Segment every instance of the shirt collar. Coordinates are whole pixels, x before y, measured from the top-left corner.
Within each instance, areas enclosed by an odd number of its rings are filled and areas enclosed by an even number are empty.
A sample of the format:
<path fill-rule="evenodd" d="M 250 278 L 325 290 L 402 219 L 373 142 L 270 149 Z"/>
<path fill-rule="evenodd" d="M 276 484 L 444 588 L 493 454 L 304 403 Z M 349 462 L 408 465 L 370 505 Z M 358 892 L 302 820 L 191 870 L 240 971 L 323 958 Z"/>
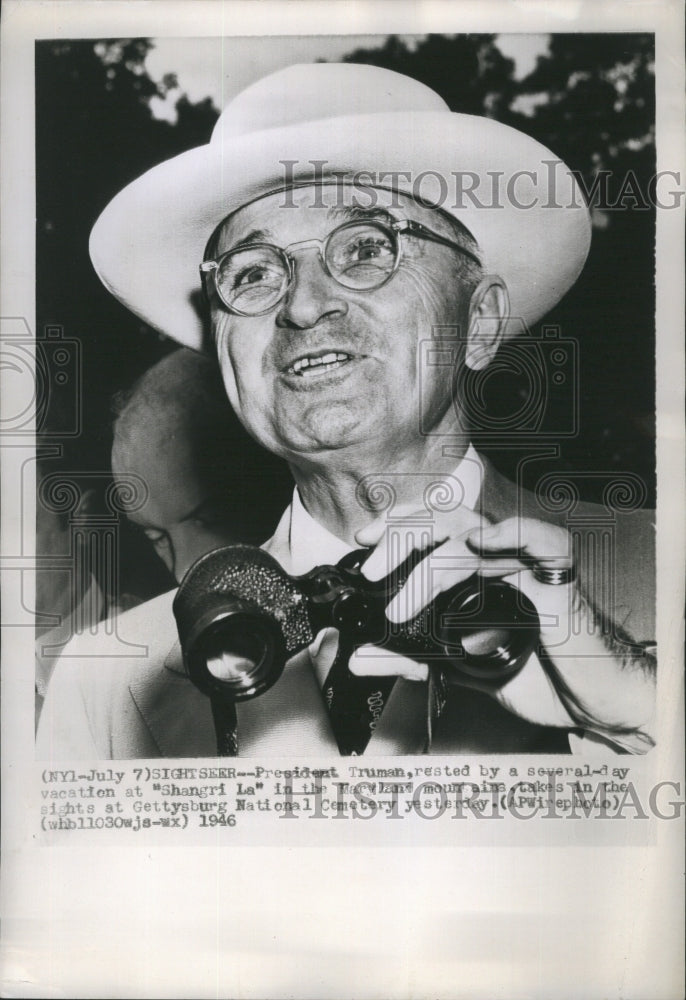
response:
<path fill-rule="evenodd" d="M 354 548 L 334 535 L 317 521 L 306 511 L 296 486 L 291 505 L 289 540 L 291 574 L 302 575 L 318 565 L 335 564 Z M 444 479 L 448 496 L 454 496 L 461 490 L 460 503 L 473 510 L 480 494 L 484 472 L 482 462 L 471 443 L 465 454 L 452 474 Z M 440 489 L 438 483 L 434 489 Z M 459 484 L 456 490 L 455 481 Z"/>

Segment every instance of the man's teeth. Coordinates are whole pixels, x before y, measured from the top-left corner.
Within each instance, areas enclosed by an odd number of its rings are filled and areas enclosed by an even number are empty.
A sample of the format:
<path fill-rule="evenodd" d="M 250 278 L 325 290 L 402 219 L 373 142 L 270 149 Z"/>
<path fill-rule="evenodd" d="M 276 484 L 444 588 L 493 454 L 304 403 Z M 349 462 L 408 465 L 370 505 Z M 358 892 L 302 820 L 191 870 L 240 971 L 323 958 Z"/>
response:
<path fill-rule="evenodd" d="M 305 377 L 320 373 L 324 370 L 329 370 L 339 366 L 340 364 L 351 360 L 351 355 L 343 352 L 331 352 L 321 356 L 315 357 L 309 356 L 296 361 L 286 370 L 292 374 L 301 375 Z"/>

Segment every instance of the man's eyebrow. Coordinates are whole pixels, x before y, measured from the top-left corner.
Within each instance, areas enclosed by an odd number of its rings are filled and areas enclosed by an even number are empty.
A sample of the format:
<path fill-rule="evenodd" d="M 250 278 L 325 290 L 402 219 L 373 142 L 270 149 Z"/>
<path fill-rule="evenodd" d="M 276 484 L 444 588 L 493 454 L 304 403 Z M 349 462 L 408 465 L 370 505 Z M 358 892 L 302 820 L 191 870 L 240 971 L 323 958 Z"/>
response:
<path fill-rule="evenodd" d="M 391 212 L 384 208 L 380 207 L 366 206 L 333 206 L 328 209 L 327 216 L 333 220 L 350 221 L 363 220 L 372 220 L 385 222 L 389 224 L 399 221 Z"/>
<path fill-rule="evenodd" d="M 363 220 L 375 220 L 391 224 L 399 220 L 389 211 L 381 207 L 349 206 L 332 206 L 327 211 L 327 217 L 332 220 L 341 222 Z M 263 242 L 273 243 L 274 235 L 268 230 L 262 229 L 253 229 L 231 245 L 230 250 L 247 245 Z"/>
<path fill-rule="evenodd" d="M 263 242 L 270 242 L 274 239 L 272 235 L 268 230 L 254 229 L 242 237 L 236 242 L 232 244 L 231 249 L 248 244 L 251 244 Z"/>

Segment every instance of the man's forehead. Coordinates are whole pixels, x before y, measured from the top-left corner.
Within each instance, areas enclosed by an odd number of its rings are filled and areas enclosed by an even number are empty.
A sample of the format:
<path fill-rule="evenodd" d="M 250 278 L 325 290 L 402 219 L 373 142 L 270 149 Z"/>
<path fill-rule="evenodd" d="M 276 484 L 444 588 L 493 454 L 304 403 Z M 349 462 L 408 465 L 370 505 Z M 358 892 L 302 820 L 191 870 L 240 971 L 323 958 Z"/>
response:
<path fill-rule="evenodd" d="M 359 185 L 325 184 L 292 188 L 264 196 L 237 210 L 224 221 L 219 230 L 223 241 L 273 239 L 279 234 L 309 223 L 342 223 L 351 220 L 373 218 L 388 222 L 407 218 L 426 222 L 442 214 L 418 202 L 410 196 L 390 189 Z"/>

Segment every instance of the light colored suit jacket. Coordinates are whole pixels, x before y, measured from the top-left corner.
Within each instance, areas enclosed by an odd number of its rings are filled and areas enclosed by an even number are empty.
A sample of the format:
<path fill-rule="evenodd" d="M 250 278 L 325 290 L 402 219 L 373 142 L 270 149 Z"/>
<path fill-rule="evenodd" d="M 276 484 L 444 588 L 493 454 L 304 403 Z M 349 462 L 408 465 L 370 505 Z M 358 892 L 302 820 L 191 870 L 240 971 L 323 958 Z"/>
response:
<path fill-rule="evenodd" d="M 216 756 L 217 750 L 210 703 L 185 676 L 172 608 L 174 590 L 122 614 L 115 622 L 117 635 L 106 637 L 104 624 L 94 646 L 93 636 L 77 636 L 66 648 L 51 680 L 39 727 L 37 747 L 39 759 L 65 760 Z M 516 487 L 487 464 L 480 499 L 480 511 L 494 522 L 517 515 L 560 523 L 578 537 L 580 582 L 591 601 L 640 642 L 654 638 L 654 531 L 650 512 L 638 510 L 618 513 L 599 505 L 579 504 L 563 513 L 544 508 L 534 495 Z M 290 660 L 279 682 L 261 697 L 238 705 L 240 755 L 338 755 L 338 751 L 308 650 Z M 508 713 L 489 696 L 463 688 L 453 689 L 432 744 L 432 753 L 570 752 L 566 731 L 533 725 Z M 366 754 L 419 753 L 423 748 L 426 729 L 417 723 L 426 711 L 426 686 L 399 679 L 394 688 Z M 264 548 L 290 571 L 290 507 Z M 127 656 L 125 643 L 131 643 L 132 654 Z"/>

